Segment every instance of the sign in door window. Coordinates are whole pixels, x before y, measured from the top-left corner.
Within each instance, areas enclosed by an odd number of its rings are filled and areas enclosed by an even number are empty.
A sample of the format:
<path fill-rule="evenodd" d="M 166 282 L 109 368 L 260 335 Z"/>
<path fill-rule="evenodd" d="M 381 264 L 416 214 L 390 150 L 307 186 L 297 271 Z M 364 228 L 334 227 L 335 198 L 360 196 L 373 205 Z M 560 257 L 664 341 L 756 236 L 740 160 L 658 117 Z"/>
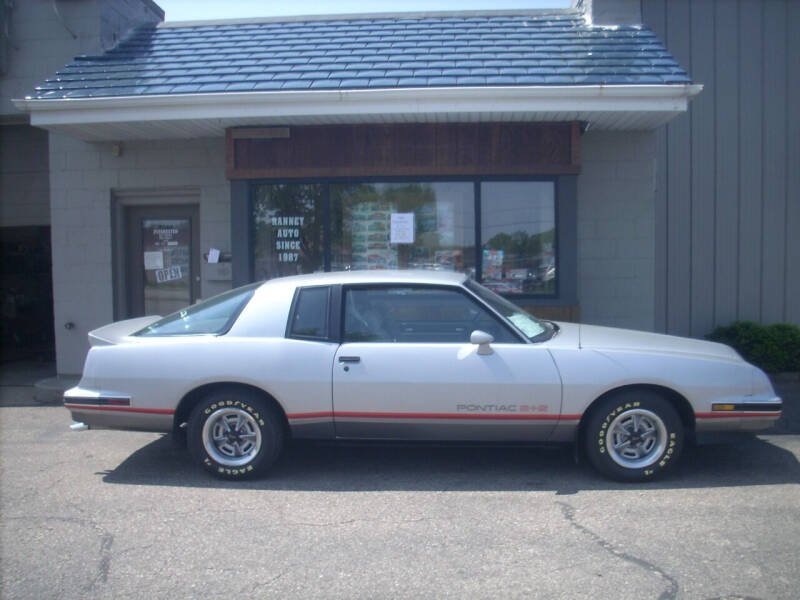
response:
<path fill-rule="evenodd" d="M 159 314 L 164 315 L 180 310 L 191 303 L 191 272 L 190 259 L 191 237 L 191 219 L 143 219 L 142 224 L 142 242 L 144 269 L 144 304 L 145 314 Z"/>

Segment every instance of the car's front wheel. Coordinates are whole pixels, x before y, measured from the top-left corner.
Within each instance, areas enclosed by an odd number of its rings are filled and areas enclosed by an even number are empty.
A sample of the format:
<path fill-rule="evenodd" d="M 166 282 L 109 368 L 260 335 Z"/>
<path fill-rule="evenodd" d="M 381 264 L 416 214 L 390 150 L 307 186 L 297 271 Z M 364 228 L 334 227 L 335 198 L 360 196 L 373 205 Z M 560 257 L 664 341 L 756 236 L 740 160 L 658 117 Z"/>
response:
<path fill-rule="evenodd" d="M 272 465 L 278 457 L 283 447 L 283 429 L 276 410 L 256 394 L 238 390 L 216 392 L 205 397 L 195 408 L 190 417 L 188 427 L 188 443 L 190 451 L 197 462 L 214 475 L 227 479 L 245 479 L 262 473 Z"/>
<path fill-rule="evenodd" d="M 676 462 L 683 448 L 684 438 L 683 425 L 677 412 L 669 401 L 657 393 L 650 390 L 631 390 L 616 394 L 603 400 L 592 410 L 584 431 L 584 443 L 588 458 L 600 472 L 614 479 L 626 481 L 643 481 L 657 478 L 669 470 Z"/>

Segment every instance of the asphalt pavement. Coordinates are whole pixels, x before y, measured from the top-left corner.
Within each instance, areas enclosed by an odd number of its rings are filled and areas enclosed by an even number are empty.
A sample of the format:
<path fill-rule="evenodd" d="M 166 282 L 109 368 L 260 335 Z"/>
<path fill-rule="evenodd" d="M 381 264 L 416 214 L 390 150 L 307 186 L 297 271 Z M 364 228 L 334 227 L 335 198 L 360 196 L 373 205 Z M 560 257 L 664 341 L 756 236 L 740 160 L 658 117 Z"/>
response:
<path fill-rule="evenodd" d="M 269 477 L 237 485 L 212 479 L 192 464 L 186 451 L 164 435 L 105 431 L 70 432 L 68 411 L 60 407 L 35 405 L 29 386 L 0 386 L 0 598 L 14 598 L 478 598 L 727 598 L 798 599 L 800 582 L 800 383 L 778 386 L 788 405 L 784 419 L 774 431 L 737 445 L 689 448 L 668 480 L 646 485 L 619 484 L 603 480 L 586 465 L 575 465 L 570 449 L 518 447 L 291 445 Z"/>

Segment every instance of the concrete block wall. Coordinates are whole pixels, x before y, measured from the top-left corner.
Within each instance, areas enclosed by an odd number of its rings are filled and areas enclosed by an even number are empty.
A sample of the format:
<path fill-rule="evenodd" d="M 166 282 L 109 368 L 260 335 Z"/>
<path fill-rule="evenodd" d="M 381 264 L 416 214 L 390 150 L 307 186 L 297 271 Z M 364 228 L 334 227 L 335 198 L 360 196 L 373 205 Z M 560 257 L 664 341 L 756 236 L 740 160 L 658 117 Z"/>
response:
<path fill-rule="evenodd" d="M 23 98 L 46 79 L 50 77 L 80 54 L 97 54 L 113 46 L 132 27 L 145 23 L 155 23 L 163 20 L 164 12 L 151 0 L 87 0 L 71 2 L 53 2 L 49 0 L 25 0 L 13 2 L 6 23 L 8 32 L 6 65 L 7 70 L 0 78 L 0 115 L 17 115 L 22 114 L 11 104 L 12 99 Z"/>
<path fill-rule="evenodd" d="M 54 296 L 57 370 L 62 374 L 76 374 L 81 372 L 88 345 L 86 333 L 113 320 L 112 213 L 112 197 L 119 193 L 140 191 L 157 193 L 163 203 L 170 190 L 196 192 L 200 211 L 200 243 L 198 251 L 205 252 L 211 246 L 230 252 L 230 186 L 225 177 L 225 147 L 223 139 L 122 143 L 120 156 L 114 156 L 111 144 L 91 144 L 58 134 L 50 134 L 50 171 Z M 230 288 L 230 282 L 212 280 L 204 273 L 201 288 L 201 297 L 208 297 Z M 63 326 L 68 322 L 74 323 L 74 329 L 68 330 Z"/>
<path fill-rule="evenodd" d="M 11 98 L 21 98 L 32 91 L 34 87 L 68 63 L 77 54 L 98 52 L 99 48 L 99 17 L 96 2 L 82 2 L 56 3 L 61 19 L 56 13 L 51 2 L 44 0 L 30 0 L 23 2 L 15 2 L 9 15 L 7 25 L 9 33 L 7 71 L 0 81 L 0 114 L 20 114 L 11 102 Z"/>
<path fill-rule="evenodd" d="M 654 330 L 655 231 L 655 136 L 653 132 L 590 132 L 582 137 L 582 171 L 578 179 L 578 291 L 582 322 L 646 330 Z"/>
<path fill-rule="evenodd" d="M 17 226 L 48 225 L 50 221 L 49 208 L 48 141 L 47 132 L 25 125 L 8 125 L 0 127 L 0 227 Z"/>

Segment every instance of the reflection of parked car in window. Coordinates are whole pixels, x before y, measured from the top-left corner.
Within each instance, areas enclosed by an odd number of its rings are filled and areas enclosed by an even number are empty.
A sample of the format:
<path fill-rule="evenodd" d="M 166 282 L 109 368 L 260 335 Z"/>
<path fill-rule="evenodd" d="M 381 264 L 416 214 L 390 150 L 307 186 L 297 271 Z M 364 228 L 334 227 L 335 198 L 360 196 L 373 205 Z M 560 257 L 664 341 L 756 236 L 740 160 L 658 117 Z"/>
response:
<path fill-rule="evenodd" d="M 509 283 L 504 281 L 485 281 L 484 286 L 496 293 L 519 293 L 520 289 L 513 286 Z"/>
<path fill-rule="evenodd" d="M 430 271 L 354 271 L 279 278 L 233 290 L 165 317 L 145 317 L 112 324 L 89 333 L 90 349 L 80 384 L 65 393 L 65 404 L 75 418 L 93 427 L 185 433 L 192 456 L 210 473 L 235 480 L 263 472 L 277 459 L 287 438 L 493 441 L 575 443 L 602 474 L 622 480 L 645 481 L 667 472 L 677 460 L 685 441 L 707 432 L 756 431 L 770 427 L 781 415 L 782 405 L 765 374 L 723 344 L 642 332 L 540 320 L 462 274 Z"/>
<path fill-rule="evenodd" d="M 546 264 L 539 267 L 539 279 L 544 282 L 551 281 L 555 278 L 556 270 L 554 264 Z"/>

